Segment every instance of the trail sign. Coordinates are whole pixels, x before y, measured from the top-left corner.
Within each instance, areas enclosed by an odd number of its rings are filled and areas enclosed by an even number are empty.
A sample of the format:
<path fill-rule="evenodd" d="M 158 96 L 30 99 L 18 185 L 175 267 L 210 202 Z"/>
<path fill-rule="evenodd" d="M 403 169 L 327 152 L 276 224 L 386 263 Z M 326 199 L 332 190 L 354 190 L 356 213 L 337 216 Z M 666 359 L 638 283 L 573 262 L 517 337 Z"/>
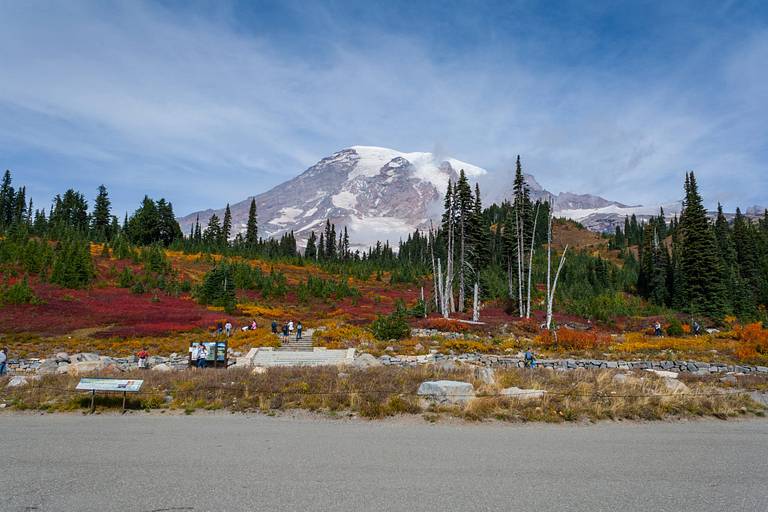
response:
<path fill-rule="evenodd" d="M 138 380 L 99 378 L 82 378 L 76 387 L 77 390 L 91 391 L 91 412 L 95 411 L 95 395 L 96 391 L 113 392 L 123 392 L 123 410 L 125 410 L 126 402 L 126 393 L 131 392 L 135 393 L 139 392 L 143 384 L 143 380 Z"/>

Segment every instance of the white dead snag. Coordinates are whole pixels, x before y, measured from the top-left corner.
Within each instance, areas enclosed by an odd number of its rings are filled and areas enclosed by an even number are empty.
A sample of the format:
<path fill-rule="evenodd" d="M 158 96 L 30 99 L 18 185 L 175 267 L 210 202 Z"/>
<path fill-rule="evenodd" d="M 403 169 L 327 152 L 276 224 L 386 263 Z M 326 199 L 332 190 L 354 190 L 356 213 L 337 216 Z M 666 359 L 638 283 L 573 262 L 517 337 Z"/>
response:
<path fill-rule="evenodd" d="M 553 306 L 557 283 L 562 269 L 565 261 L 568 245 L 566 245 L 563 252 L 561 256 L 560 262 L 552 285 L 550 296 L 548 297 L 547 310 L 547 317 L 546 328 L 550 329 L 553 313 Z"/>
<path fill-rule="evenodd" d="M 460 228 L 461 235 L 460 246 L 459 277 L 459 285 L 458 312 L 464 312 L 464 304 L 466 299 L 465 294 L 465 221 L 463 213 L 462 214 Z"/>
<path fill-rule="evenodd" d="M 538 203 L 537 206 L 534 220 L 533 231 L 531 238 L 531 244 L 529 256 L 528 274 L 527 289 L 527 303 L 526 318 L 530 320 L 531 314 L 531 298 L 532 276 L 533 259 L 535 239 L 540 203 Z"/>
<path fill-rule="evenodd" d="M 430 219 L 430 228 L 429 241 L 432 264 L 433 274 L 433 281 L 435 308 L 437 310 L 439 310 L 439 304 L 440 296 L 438 288 L 438 277 L 439 273 L 436 267 L 435 261 L 434 246 L 435 241 L 434 230 Z"/>
<path fill-rule="evenodd" d="M 517 259 L 517 265 L 518 277 L 517 281 L 518 285 L 519 318 L 523 318 L 524 314 L 523 291 L 522 289 L 523 285 L 523 256 L 522 227 L 520 221 L 520 215 L 516 210 Z"/>
<path fill-rule="evenodd" d="M 424 292 L 424 288 L 422 285 L 421 290 L 421 297 L 420 295 L 421 302 L 423 309 L 424 313 L 423 315 L 425 319 L 427 316 L 427 306 L 425 300 Z"/>
<path fill-rule="evenodd" d="M 440 258 L 437 258 L 437 270 L 438 288 L 439 306 L 439 310 L 442 315 L 447 318 L 446 303 L 443 288 L 443 278 L 442 273 L 441 262 Z"/>
<path fill-rule="evenodd" d="M 476 281 L 474 285 L 473 308 L 473 314 L 472 318 L 473 322 L 478 322 L 480 317 L 479 304 L 479 285 Z"/>

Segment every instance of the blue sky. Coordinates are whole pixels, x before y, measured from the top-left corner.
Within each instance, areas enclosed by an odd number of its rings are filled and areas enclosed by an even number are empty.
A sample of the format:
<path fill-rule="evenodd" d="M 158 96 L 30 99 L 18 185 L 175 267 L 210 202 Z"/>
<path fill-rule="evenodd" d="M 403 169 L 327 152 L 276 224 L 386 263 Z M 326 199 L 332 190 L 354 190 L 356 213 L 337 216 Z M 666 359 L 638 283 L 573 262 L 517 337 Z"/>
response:
<path fill-rule="evenodd" d="M 269 189 L 337 150 L 354 145 L 378 145 L 405 151 L 434 151 L 489 168 L 499 180 L 505 179 L 516 154 L 521 154 L 525 168 L 551 191 L 591 192 L 630 204 L 661 204 L 680 198 L 683 173 L 694 169 L 709 206 L 720 200 L 730 209 L 768 203 L 768 5 L 764 2 L 454 2 L 291 2 L 48 2 L 0 0 L 0 167 L 12 169 L 17 183 L 27 183 L 37 206 L 47 206 L 53 195 L 73 185 L 92 199 L 100 182 L 107 185 L 118 213 L 135 208 L 144 194 L 171 199 L 178 215 L 235 201 Z"/>

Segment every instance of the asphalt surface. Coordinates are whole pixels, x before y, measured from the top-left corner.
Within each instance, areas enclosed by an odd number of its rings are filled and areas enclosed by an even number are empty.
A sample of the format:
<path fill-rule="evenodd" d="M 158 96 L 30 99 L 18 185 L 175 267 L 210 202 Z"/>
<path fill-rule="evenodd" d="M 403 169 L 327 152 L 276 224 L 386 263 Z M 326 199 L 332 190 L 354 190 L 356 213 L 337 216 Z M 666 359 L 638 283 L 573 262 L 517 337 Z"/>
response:
<path fill-rule="evenodd" d="M 332 421 L 233 415 L 169 416 L 135 414 L 123 416 L 27 415 L 0 414 L 1 463 L 0 480 L 0 511 L 237 511 L 244 510 L 297 511 L 449 511 L 488 510 L 557 511 L 768 511 L 768 421 L 607 424 L 586 426 L 426 424 L 418 420 L 403 422 Z"/>

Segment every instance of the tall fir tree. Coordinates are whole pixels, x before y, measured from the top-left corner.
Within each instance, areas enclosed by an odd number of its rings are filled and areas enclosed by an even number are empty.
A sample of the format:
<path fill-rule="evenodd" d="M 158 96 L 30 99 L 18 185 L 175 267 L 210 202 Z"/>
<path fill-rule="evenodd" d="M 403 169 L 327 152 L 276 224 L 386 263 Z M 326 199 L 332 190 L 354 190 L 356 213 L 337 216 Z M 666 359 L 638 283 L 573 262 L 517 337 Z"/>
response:
<path fill-rule="evenodd" d="M 258 242 L 257 208 L 255 198 L 252 198 L 249 210 L 248 218 L 246 227 L 245 242 L 249 249 L 256 249 Z"/>
<path fill-rule="evenodd" d="M 685 282 L 685 292 L 687 308 L 692 315 L 703 315 L 718 319 L 722 318 L 727 312 L 726 292 L 722 277 L 722 268 L 713 229 L 708 220 L 706 211 L 703 205 L 694 173 L 690 172 L 686 177 L 685 203 L 681 221 L 682 241 L 681 263 Z"/>
<path fill-rule="evenodd" d="M 94 207 L 91 219 L 91 230 L 94 240 L 99 241 L 109 241 L 111 238 L 111 204 L 106 187 L 103 184 L 98 187 L 98 192 L 94 203 Z"/>

